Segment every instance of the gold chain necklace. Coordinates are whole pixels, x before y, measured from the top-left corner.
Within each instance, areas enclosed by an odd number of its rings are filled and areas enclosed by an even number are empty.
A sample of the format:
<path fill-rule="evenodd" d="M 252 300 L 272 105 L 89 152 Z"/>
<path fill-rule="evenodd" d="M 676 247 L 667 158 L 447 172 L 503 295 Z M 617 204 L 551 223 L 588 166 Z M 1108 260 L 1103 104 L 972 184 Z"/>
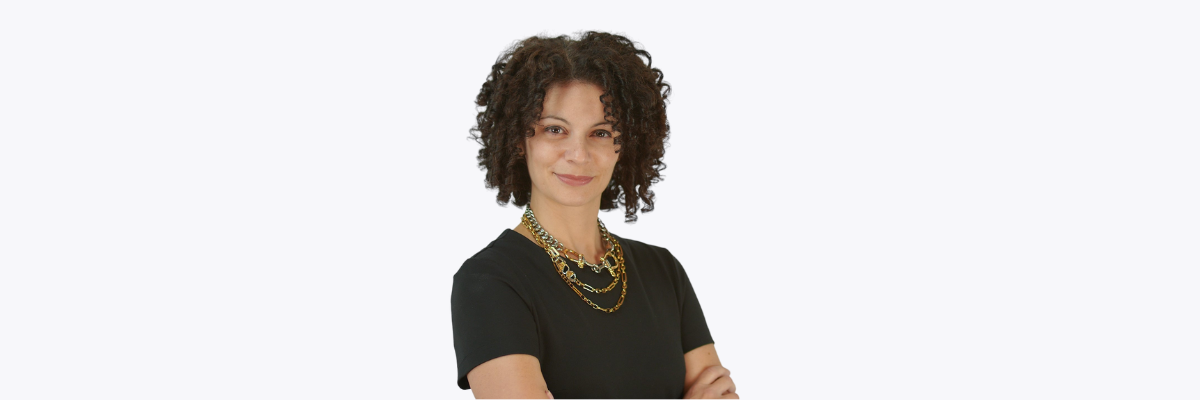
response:
<path fill-rule="evenodd" d="M 598 224 L 602 238 L 611 246 L 598 264 L 588 263 L 581 254 L 567 248 L 543 229 L 528 205 L 523 218 L 523 223 L 528 220 L 527 229 L 544 244 L 544 248 L 552 258 L 561 257 L 568 261 L 574 261 L 579 269 L 583 270 L 586 264 L 596 273 L 600 273 L 601 269 L 607 270 L 614 280 L 604 289 L 597 289 L 588 284 L 579 281 L 576 274 L 568 269 L 560 272 L 575 284 L 592 293 L 605 293 L 614 289 L 619 277 L 615 268 L 617 261 L 614 249 L 615 240 L 609 234 L 602 222 L 598 218 Z M 569 254 L 577 254 L 578 259 L 572 259 Z M 609 263 L 610 257 L 614 262 Z"/>
<path fill-rule="evenodd" d="M 579 280 L 574 271 L 571 271 L 566 262 L 565 251 L 560 251 L 559 248 L 569 251 L 542 228 L 535 218 L 531 209 L 527 206 L 521 222 L 531 233 L 536 244 L 543 248 L 550 257 L 558 274 L 564 281 L 582 300 L 595 309 L 608 313 L 615 312 L 623 303 L 626 294 L 627 284 L 627 277 L 622 249 L 616 239 L 609 235 L 602 222 L 598 219 L 602 237 L 612 245 L 602 260 L 604 267 L 599 267 L 598 264 L 586 263 L 592 267 L 593 271 L 598 273 L 601 268 L 606 269 L 614 279 L 607 288 L 597 289 Z M 615 288 L 618 279 L 622 284 L 620 296 L 614 306 L 609 308 L 601 307 L 582 294 L 578 287 L 593 293 L 605 293 Z M 580 254 L 579 260 L 575 260 L 581 270 L 586 262 Z M 610 264 L 608 260 L 611 255 L 615 262 Z M 578 255 L 579 253 L 570 251 Z"/>
<path fill-rule="evenodd" d="M 579 269 L 591 268 L 593 272 L 598 273 L 603 269 L 616 276 L 612 268 L 616 260 L 613 251 L 613 240 L 600 219 L 598 223 L 602 239 L 608 244 L 608 248 L 606 252 L 597 263 L 593 263 L 586 261 L 582 254 L 568 248 L 542 229 L 531 209 L 527 206 L 524 217 L 530 219 L 533 226 L 538 230 L 530 232 L 535 235 L 539 236 L 547 245 L 555 249 L 570 261 L 575 261 Z M 608 262 L 609 258 L 613 260 L 613 264 Z"/>

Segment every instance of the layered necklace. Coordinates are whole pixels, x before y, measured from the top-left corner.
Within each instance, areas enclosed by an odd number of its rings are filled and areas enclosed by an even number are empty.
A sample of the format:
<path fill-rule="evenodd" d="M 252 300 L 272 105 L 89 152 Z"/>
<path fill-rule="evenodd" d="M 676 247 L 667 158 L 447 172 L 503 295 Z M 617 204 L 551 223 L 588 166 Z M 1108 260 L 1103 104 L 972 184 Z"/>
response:
<path fill-rule="evenodd" d="M 532 233 L 535 243 L 544 249 L 550 257 L 558 274 L 566 283 L 582 300 L 595 309 L 608 313 L 615 312 L 623 303 L 626 294 L 627 278 L 622 250 L 617 240 L 608 233 L 602 221 L 597 219 L 602 239 L 610 245 L 608 250 L 597 263 L 590 263 L 580 254 L 567 248 L 542 228 L 538 222 L 531 208 L 527 205 L 522 218 L 523 225 Z M 574 262 L 579 270 L 589 269 L 598 274 L 605 270 L 613 277 L 613 281 L 606 287 L 598 289 L 580 281 L 577 274 L 568 266 L 568 261 Z M 615 305 L 609 308 L 601 307 L 586 297 L 578 288 L 582 288 L 588 292 L 600 294 L 609 292 L 615 288 L 618 280 L 621 284 L 621 293 Z"/>

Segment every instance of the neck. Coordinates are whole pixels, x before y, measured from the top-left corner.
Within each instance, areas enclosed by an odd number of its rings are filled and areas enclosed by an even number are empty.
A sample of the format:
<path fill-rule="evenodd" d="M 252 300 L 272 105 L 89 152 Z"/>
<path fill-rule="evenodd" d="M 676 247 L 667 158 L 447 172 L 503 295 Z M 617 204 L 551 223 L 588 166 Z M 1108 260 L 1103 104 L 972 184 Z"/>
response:
<path fill-rule="evenodd" d="M 606 250 L 598 226 L 597 221 L 599 210 L 599 203 L 576 206 L 566 206 L 549 201 L 534 194 L 531 198 L 529 207 L 533 210 L 539 224 L 551 235 L 566 247 L 582 255 L 590 262 L 596 262 L 601 258 Z"/>

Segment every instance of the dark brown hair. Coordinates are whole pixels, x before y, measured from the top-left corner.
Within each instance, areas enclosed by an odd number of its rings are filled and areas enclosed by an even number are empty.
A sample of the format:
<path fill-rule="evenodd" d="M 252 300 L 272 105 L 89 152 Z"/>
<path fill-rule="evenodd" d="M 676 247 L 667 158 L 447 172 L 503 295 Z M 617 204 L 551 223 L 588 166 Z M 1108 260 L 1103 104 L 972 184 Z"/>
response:
<path fill-rule="evenodd" d="M 662 161 L 669 128 L 666 116 L 666 102 L 671 90 L 660 69 L 651 67 L 651 55 L 627 38 L 614 34 L 588 31 L 573 39 L 567 36 L 549 37 L 534 36 L 516 43 L 498 58 L 475 100 L 480 108 L 471 137 L 482 146 L 477 157 L 480 169 L 486 171 L 486 188 L 498 188 L 497 203 L 504 206 L 511 200 L 516 206 L 525 206 L 530 200 L 531 182 L 526 165 L 518 146 L 523 146 L 525 138 L 534 135 L 533 125 L 540 118 L 543 98 L 548 88 L 556 84 L 574 80 L 595 84 L 604 90 L 600 100 L 604 106 L 605 118 L 622 135 L 616 138 L 619 156 L 610 183 L 601 196 L 600 210 L 610 210 L 625 205 L 625 223 L 636 222 L 639 202 L 645 203 L 642 213 L 654 210 L 654 193 L 648 187 L 661 180 L 660 172 L 667 167 Z"/>

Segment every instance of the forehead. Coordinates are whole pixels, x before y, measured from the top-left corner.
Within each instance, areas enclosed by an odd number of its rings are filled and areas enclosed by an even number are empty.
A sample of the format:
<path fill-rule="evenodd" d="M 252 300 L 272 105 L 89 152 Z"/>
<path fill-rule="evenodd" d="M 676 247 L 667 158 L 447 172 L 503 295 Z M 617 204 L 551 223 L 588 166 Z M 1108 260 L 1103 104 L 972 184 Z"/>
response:
<path fill-rule="evenodd" d="M 570 115 L 579 118 L 585 118 L 590 120 L 578 122 L 592 122 L 591 119 L 603 120 L 604 108 L 599 98 L 603 95 L 603 91 L 598 85 L 579 81 L 569 81 L 553 85 L 548 88 L 543 101 L 543 116 L 550 114 L 563 116 Z"/>

